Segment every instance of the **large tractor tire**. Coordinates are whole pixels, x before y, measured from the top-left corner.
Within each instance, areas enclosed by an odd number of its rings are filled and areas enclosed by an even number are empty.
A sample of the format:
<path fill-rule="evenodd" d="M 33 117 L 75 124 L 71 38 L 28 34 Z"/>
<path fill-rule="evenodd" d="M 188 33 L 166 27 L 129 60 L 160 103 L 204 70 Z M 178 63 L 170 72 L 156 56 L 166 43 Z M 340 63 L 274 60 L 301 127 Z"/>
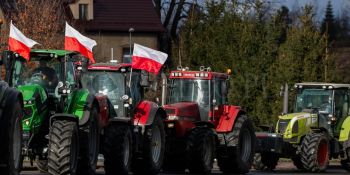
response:
<path fill-rule="evenodd" d="M 21 102 L 16 100 L 14 104 L 6 104 L 4 109 L 4 111 L 0 117 L 0 127 L 2 138 L 2 143 L 0 151 L 0 175 L 18 175 L 21 167 L 22 154 L 22 127 L 21 120 L 23 116 L 22 111 L 22 107 Z"/>
<path fill-rule="evenodd" d="M 96 107 L 92 107 L 90 114 L 89 121 L 84 125 L 79 127 L 79 157 L 77 171 L 78 174 L 90 175 L 94 175 L 96 171 L 97 161 L 98 156 L 99 152 L 99 145 L 100 133 L 98 115 L 99 117 L 98 111 Z"/>
<path fill-rule="evenodd" d="M 192 130 L 187 139 L 186 154 L 187 158 L 186 162 L 188 168 L 191 173 L 200 173 L 202 174 L 207 173 L 207 174 L 211 172 L 213 165 L 214 158 L 215 154 L 215 150 L 216 146 L 215 141 L 215 136 L 214 132 L 211 128 L 203 127 L 197 127 L 193 129 Z"/>
<path fill-rule="evenodd" d="M 303 166 L 307 171 L 314 172 L 320 172 L 325 171 L 328 165 L 329 161 L 329 142 L 327 136 L 323 133 L 311 133 L 307 135 L 306 135 L 302 142 L 301 156 L 301 160 L 303 164 Z"/>
<path fill-rule="evenodd" d="M 133 147 L 132 142 L 132 136 L 130 126 L 121 124 L 110 124 L 105 130 L 105 137 L 103 146 L 104 162 L 104 166 L 106 175 L 113 175 L 118 174 L 123 175 L 127 175 L 130 169 L 132 154 Z"/>
<path fill-rule="evenodd" d="M 147 127 L 146 128 L 144 138 L 143 148 L 142 159 L 136 158 L 134 155 L 132 162 L 131 168 L 134 173 L 139 174 L 157 174 L 160 172 L 163 162 L 165 150 L 165 134 L 164 125 L 160 115 L 156 115 L 154 120 L 151 126 Z"/>
<path fill-rule="evenodd" d="M 77 168 L 79 149 L 79 137 L 78 128 L 76 122 L 71 121 L 59 120 L 55 120 L 52 125 L 49 133 L 48 160 L 48 170 L 49 174 L 54 175 L 77 175 Z"/>
<path fill-rule="evenodd" d="M 249 172 L 252 164 L 255 152 L 255 147 L 256 139 L 252 121 L 245 115 L 240 115 L 236 120 L 234 127 L 232 131 L 226 135 L 226 139 L 228 143 L 226 148 L 221 148 L 217 150 L 218 165 L 221 171 L 228 174 L 232 173 L 236 173 L 241 174 Z"/>
<path fill-rule="evenodd" d="M 350 172 L 350 137 L 346 142 L 345 141 L 343 145 L 344 153 L 345 155 L 346 153 L 345 160 L 344 157 L 341 161 L 341 164 L 344 169 L 349 172 Z"/>
<path fill-rule="evenodd" d="M 271 153 L 266 152 L 262 153 L 256 153 L 254 157 L 253 166 L 256 170 L 266 170 L 271 171 L 275 169 L 278 163 L 279 159 L 279 158 L 278 154 L 274 153 Z"/>

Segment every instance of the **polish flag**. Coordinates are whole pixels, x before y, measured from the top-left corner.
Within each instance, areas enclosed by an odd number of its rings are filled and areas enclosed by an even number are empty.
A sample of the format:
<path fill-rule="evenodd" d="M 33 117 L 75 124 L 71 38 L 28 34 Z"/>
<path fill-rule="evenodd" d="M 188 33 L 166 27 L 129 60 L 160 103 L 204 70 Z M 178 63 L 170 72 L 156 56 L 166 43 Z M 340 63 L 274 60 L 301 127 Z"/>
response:
<path fill-rule="evenodd" d="M 158 74 L 159 71 L 166 60 L 168 56 L 166 53 L 161 52 L 138 44 L 134 44 L 134 48 L 132 58 L 132 68 L 145 70 L 149 72 L 154 74 Z"/>
<path fill-rule="evenodd" d="M 10 27 L 10 34 L 8 43 L 9 47 L 9 50 L 17 53 L 27 60 L 29 61 L 30 57 L 30 48 L 32 48 L 35 44 L 39 44 L 37 42 L 33 40 L 28 38 L 12 24 L 12 22 L 11 20 Z"/>
<path fill-rule="evenodd" d="M 79 52 L 86 57 L 90 59 L 92 63 L 96 63 L 95 62 L 92 51 L 93 47 L 97 45 L 96 41 L 91 39 L 84 36 L 72 27 L 66 22 L 65 35 L 65 50 L 75 51 Z"/>

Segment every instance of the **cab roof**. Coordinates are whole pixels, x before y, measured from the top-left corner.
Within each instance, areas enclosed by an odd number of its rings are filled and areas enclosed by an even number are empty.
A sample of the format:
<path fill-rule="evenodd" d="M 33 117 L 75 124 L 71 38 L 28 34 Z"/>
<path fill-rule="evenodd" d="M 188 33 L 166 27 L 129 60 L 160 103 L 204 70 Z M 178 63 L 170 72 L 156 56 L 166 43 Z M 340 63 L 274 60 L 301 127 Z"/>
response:
<path fill-rule="evenodd" d="M 55 54 L 59 57 L 64 57 L 62 56 L 69 55 L 80 54 L 79 52 L 64 50 L 55 50 L 39 49 L 32 49 L 31 51 L 31 55 L 44 54 Z"/>
<path fill-rule="evenodd" d="M 225 73 L 214 72 L 210 71 L 198 71 L 180 70 L 174 70 L 176 71 L 171 71 L 170 74 L 169 78 L 176 79 L 201 79 L 210 80 L 215 78 L 216 79 L 228 79 L 229 77 L 229 75 Z"/>
<path fill-rule="evenodd" d="M 95 70 L 108 71 L 118 71 L 122 68 L 127 68 L 131 67 L 131 64 L 129 63 L 96 63 L 94 64 L 93 64 L 89 66 L 88 65 L 88 70 L 93 70 L 97 71 Z"/>
<path fill-rule="evenodd" d="M 306 87 L 304 86 L 311 87 L 318 87 L 322 88 L 322 86 L 326 86 L 328 88 L 330 86 L 332 86 L 332 88 L 337 89 L 343 88 L 342 89 L 346 88 L 350 89 L 350 84 L 344 84 L 332 83 L 316 82 L 304 82 L 302 83 L 296 83 L 295 86 L 299 86 Z"/>

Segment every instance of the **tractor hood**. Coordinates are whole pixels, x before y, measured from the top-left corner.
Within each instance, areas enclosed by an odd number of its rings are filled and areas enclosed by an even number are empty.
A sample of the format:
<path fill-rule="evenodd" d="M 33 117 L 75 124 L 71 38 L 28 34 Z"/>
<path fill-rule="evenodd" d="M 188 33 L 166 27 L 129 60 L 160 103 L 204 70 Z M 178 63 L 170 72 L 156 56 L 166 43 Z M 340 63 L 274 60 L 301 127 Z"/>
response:
<path fill-rule="evenodd" d="M 310 115 L 310 113 L 302 112 L 298 113 L 293 113 L 287 114 L 280 116 L 279 115 L 279 119 L 286 120 L 290 120 L 296 117 L 297 118 L 302 118 L 306 117 Z"/>
<path fill-rule="evenodd" d="M 45 92 L 44 88 L 43 88 L 39 85 L 35 85 L 34 83 L 33 85 L 29 85 L 19 86 L 18 89 L 23 95 L 23 100 L 26 101 L 33 100 L 39 98 L 40 98 L 41 101 L 45 100 L 47 97 L 46 93 Z"/>
<path fill-rule="evenodd" d="M 177 117 L 183 118 L 181 117 L 188 118 L 198 118 L 200 117 L 199 108 L 198 104 L 194 102 L 179 102 L 177 103 L 164 105 L 163 107 L 166 111 L 169 119 L 171 115 L 172 116 Z"/>
<path fill-rule="evenodd" d="M 38 132 L 41 123 L 46 115 L 47 111 L 46 101 L 47 99 L 47 95 L 43 87 L 42 86 L 33 84 L 34 85 L 29 85 L 19 86 L 18 89 L 23 95 L 24 111 L 24 116 L 22 122 L 23 131 L 26 133 L 33 131 L 34 133 Z"/>

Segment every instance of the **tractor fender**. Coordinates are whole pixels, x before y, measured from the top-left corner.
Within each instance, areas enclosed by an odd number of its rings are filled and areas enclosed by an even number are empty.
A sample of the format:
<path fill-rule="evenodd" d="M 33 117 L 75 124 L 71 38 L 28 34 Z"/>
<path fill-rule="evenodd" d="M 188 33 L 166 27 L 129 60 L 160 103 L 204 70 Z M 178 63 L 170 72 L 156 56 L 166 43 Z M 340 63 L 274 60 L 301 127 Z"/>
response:
<path fill-rule="evenodd" d="M 79 126 L 81 126 L 85 124 L 89 121 L 90 116 L 90 112 L 93 106 L 96 105 L 98 110 L 98 113 L 100 113 L 99 109 L 100 111 L 99 105 L 100 107 L 98 100 L 97 100 L 95 95 L 89 93 L 88 97 L 86 99 L 86 103 L 84 107 L 83 112 L 82 118 L 80 118 L 79 122 Z M 99 119 L 97 120 L 100 120 L 100 117 L 98 117 Z"/>
<path fill-rule="evenodd" d="M 349 139 L 350 127 L 350 116 L 348 116 L 344 121 L 342 124 L 340 132 L 339 140 L 340 142 L 344 142 L 348 140 Z"/>
<path fill-rule="evenodd" d="M 99 116 L 100 114 L 99 120 L 100 128 L 103 128 L 107 126 L 109 121 L 110 115 L 110 108 L 113 108 L 113 105 L 112 107 L 111 103 L 106 95 L 96 95 L 96 101 L 98 106 Z M 111 109 L 113 110 L 115 109 Z"/>
<path fill-rule="evenodd" d="M 52 123 L 57 120 L 66 120 L 74 122 L 78 125 L 79 124 L 79 120 L 78 116 L 71 114 L 58 113 L 53 115 L 50 118 L 49 126 L 51 127 Z"/>
<path fill-rule="evenodd" d="M 134 111 L 134 115 L 132 123 L 136 126 L 148 126 L 152 124 L 156 115 L 158 114 L 162 116 L 162 120 L 166 118 L 166 113 L 164 109 L 160 107 L 155 103 L 150 101 L 144 100 L 145 101 L 141 101 L 136 107 Z"/>
<path fill-rule="evenodd" d="M 224 108 L 219 119 L 216 129 L 216 131 L 220 133 L 224 133 L 231 132 L 233 129 L 236 119 L 239 115 L 245 114 L 245 112 L 238 106 L 228 105 L 224 105 L 223 108 Z"/>
<path fill-rule="evenodd" d="M 95 95 L 90 93 L 88 90 L 83 89 L 76 92 L 76 93 L 73 98 L 72 103 L 71 101 L 72 105 L 69 110 L 68 113 L 71 114 L 77 117 L 79 126 L 81 126 L 85 124 L 89 121 L 90 113 L 90 111 L 95 104 L 98 110 L 98 114 L 100 111 L 98 101 L 95 96 Z"/>

